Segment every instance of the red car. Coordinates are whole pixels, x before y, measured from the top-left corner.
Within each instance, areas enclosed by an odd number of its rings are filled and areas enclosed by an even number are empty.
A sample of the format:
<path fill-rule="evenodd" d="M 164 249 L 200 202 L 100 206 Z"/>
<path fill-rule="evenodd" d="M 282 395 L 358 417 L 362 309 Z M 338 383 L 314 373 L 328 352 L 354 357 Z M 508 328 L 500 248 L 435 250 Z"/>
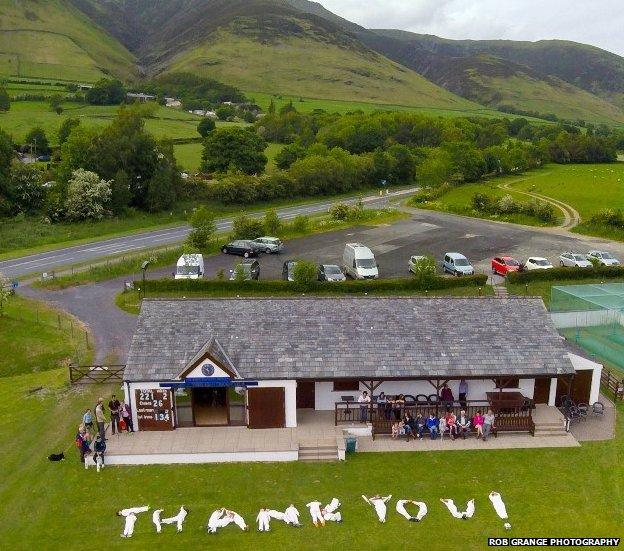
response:
<path fill-rule="evenodd" d="M 507 256 L 500 256 L 492 259 L 491 265 L 492 267 L 492 272 L 499 275 L 504 276 L 510 272 L 514 272 L 520 270 L 520 263 L 516 260 L 511 257 Z"/>

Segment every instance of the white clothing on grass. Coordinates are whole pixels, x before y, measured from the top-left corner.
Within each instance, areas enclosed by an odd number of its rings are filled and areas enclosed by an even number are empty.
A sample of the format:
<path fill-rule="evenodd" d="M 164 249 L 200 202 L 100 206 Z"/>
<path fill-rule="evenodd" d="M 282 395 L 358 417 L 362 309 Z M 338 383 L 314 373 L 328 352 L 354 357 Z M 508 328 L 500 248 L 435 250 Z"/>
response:
<path fill-rule="evenodd" d="M 497 514 L 500 518 L 504 520 L 508 520 L 508 516 L 505 504 L 499 492 L 491 492 L 489 495 L 489 499 L 494 507 Z M 505 528 L 510 529 L 511 527 L 510 523 L 507 522 L 504 524 Z"/>
<path fill-rule="evenodd" d="M 341 522 L 342 518 L 341 513 L 337 511 L 341 504 L 339 500 L 334 497 L 329 504 L 324 507 L 321 512 L 324 520 L 327 521 Z"/>
<path fill-rule="evenodd" d="M 218 527 L 224 527 L 232 523 L 236 524 L 243 531 L 247 530 L 247 526 L 242 516 L 232 511 L 224 510 L 223 516 L 217 523 Z"/>
<path fill-rule="evenodd" d="M 313 501 L 305 505 L 309 508 L 309 509 L 313 524 L 317 527 L 319 523 L 324 526 L 325 524 L 325 520 L 321 511 L 321 502 L 317 501 Z"/>
<path fill-rule="evenodd" d="M 396 506 L 396 511 L 410 521 L 414 521 L 419 522 L 426 515 L 428 511 L 427 507 L 425 503 L 412 500 L 398 500 Z M 411 504 L 416 505 L 419 509 L 417 515 L 414 517 L 408 513 L 405 507 L 406 504 Z"/>
<path fill-rule="evenodd" d="M 222 517 L 224 513 L 224 509 L 216 509 L 211 515 L 208 520 L 207 529 L 209 533 L 215 533 L 219 526 L 219 522 Z"/>
<path fill-rule="evenodd" d="M 146 512 L 149 510 L 149 506 L 138 506 L 140 507 L 136 507 L 128 508 L 120 510 L 118 514 L 125 517 L 131 514 L 135 514 L 136 515 L 140 513 Z"/>
<path fill-rule="evenodd" d="M 182 530 L 183 523 L 188 513 L 184 507 L 182 505 L 177 515 L 160 520 L 162 524 L 167 524 L 167 525 L 176 523 L 177 527 L 177 532 L 181 532 Z"/>
<path fill-rule="evenodd" d="M 371 498 L 368 498 L 364 495 L 362 495 L 363 499 L 369 504 L 374 506 L 378 518 L 381 523 L 385 523 L 386 519 L 387 509 L 386 503 L 391 499 L 391 495 L 384 497 L 379 496 L 375 496 Z"/>
<path fill-rule="evenodd" d="M 459 511 L 457 507 L 452 499 L 441 499 L 440 501 L 445 504 L 451 514 L 454 518 L 465 519 L 471 518 L 474 515 L 475 509 L 474 499 L 469 500 L 465 511 Z"/>
<path fill-rule="evenodd" d="M 270 515 L 266 509 L 261 509 L 258 514 L 256 520 L 258 523 L 258 531 L 270 531 Z"/>
<path fill-rule="evenodd" d="M 298 526 L 300 525 L 299 518 L 300 514 L 296 507 L 292 503 L 285 511 L 286 518 L 286 522 L 293 525 Z"/>
<path fill-rule="evenodd" d="M 152 521 L 156 528 L 156 533 L 161 533 L 161 514 L 163 511 L 163 509 L 158 509 L 153 511 L 152 517 Z"/>
<path fill-rule="evenodd" d="M 134 528 L 137 518 L 136 514 L 132 513 L 125 515 L 125 524 L 123 533 L 121 537 L 128 538 L 132 537 L 134 530 Z"/>
<path fill-rule="evenodd" d="M 289 523 L 286 514 L 282 512 L 275 510 L 266 510 L 266 511 L 270 518 L 271 518 Z"/>

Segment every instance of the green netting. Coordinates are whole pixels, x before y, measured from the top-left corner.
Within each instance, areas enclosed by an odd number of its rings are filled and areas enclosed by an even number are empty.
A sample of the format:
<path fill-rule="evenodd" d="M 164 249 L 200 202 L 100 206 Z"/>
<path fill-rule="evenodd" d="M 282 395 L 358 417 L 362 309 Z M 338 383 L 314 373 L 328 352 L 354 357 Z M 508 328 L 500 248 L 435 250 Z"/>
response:
<path fill-rule="evenodd" d="M 569 340 L 577 344 L 596 357 L 597 361 L 611 363 L 624 371 L 624 283 L 611 283 L 607 284 L 597 284 L 562 286 L 552 287 L 550 311 L 558 318 L 558 327 L 565 327 L 559 331 Z"/>

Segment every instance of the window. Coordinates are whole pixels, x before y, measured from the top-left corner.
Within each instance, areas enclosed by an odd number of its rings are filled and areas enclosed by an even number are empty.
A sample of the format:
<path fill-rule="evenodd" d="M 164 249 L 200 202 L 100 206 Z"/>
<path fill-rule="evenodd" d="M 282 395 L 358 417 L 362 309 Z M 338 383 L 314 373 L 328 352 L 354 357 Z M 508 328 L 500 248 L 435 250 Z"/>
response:
<path fill-rule="evenodd" d="M 514 388 L 519 388 L 519 377 L 509 377 L 507 378 L 497 379 L 495 382 L 495 388 L 501 388 L 505 389 Z"/>
<path fill-rule="evenodd" d="M 333 380 L 333 391 L 337 392 L 342 391 L 359 391 L 359 381 L 354 379 L 344 379 L 340 380 Z"/>

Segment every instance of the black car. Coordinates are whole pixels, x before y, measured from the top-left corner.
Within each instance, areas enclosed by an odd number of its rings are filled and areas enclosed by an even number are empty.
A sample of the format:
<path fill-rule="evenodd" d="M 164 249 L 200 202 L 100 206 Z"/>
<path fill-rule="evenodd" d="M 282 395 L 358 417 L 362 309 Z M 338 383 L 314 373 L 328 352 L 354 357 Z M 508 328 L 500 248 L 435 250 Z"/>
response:
<path fill-rule="evenodd" d="M 238 274 L 238 272 L 242 272 L 244 275 L 244 280 L 258 280 L 260 273 L 260 266 L 258 260 L 245 260 L 238 264 L 236 264 L 233 270 L 230 270 L 230 281 L 236 281 Z"/>
<path fill-rule="evenodd" d="M 221 247 L 221 251 L 225 254 L 233 254 L 242 256 L 246 258 L 251 257 L 256 257 L 258 254 L 256 250 L 249 240 L 235 240 Z"/>

